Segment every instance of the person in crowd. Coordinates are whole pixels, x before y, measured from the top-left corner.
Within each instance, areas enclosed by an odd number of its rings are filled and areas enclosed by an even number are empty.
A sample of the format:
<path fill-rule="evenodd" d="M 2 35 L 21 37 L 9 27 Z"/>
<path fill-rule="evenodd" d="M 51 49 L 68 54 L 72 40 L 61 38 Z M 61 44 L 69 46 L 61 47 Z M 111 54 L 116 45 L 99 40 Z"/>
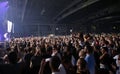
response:
<path fill-rule="evenodd" d="M 90 74 L 89 69 L 88 71 L 87 63 L 84 58 L 79 58 L 77 62 L 77 72 L 75 73 L 80 74 Z"/>
<path fill-rule="evenodd" d="M 33 55 L 29 53 L 24 56 L 26 57 L 24 57 L 22 62 L 24 63 L 24 66 L 22 70 L 22 74 L 32 74 L 30 72 L 31 68 L 30 70 L 30 64 L 31 58 Z"/>
<path fill-rule="evenodd" d="M 45 49 L 41 47 L 42 48 L 38 47 L 40 48 L 36 48 L 35 51 L 34 55 L 32 56 L 30 62 L 31 74 L 38 74 L 38 73 L 40 66 L 39 66 L 43 58 L 45 58 L 44 51 Z M 34 49 L 33 48 L 33 50 L 34 50 Z"/>
<path fill-rule="evenodd" d="M 110 58 L 112 57 L 108 54 L 108 48 L 106 47 L 102 47 L 101 50 L 102 55 L 100 57 L 100 68 L 105 70 L 109 72 L 110 73 L 115 74 L 116 72 L 117 67 L 113 59 L 114 58 Z"/>
<path fill-rule="evenodd" d="M 86 53 L 83 48 L 81 51 L 80 50 L 78 56 L 79 54 L 79 58 L 85 58 L 86 54 Z"/>
<path fill-rule="evenodd" d="M 51 74 L 64 74 L 60 71 L 59 67 L 61 63 L 61 61 L 59 57 L 57 56 L 52 56 L 50 60 L 49 61 L 49 65 L 52 72 Z M 41 63 L 40 70 L 39 69 L 39 74 L 44 74 L 44 73 L 46 62 L 44 58 Z"/>
<path fill-rule="evenodd" d="M 23 64 L 19 63 L 18 62 L 17 53 L 14 51 L 12 51 L 8 53 L 7 57 L 8 61 L 7 64 L 0 64 L 0 73 L 3 74 L 21 74 L 22 72 L 22 70 L 23 66 L 22 68 Z"/>
<path fill-rule="evenodd" d="M 65 69 L 66 73 L 67 74 L 76 74 L 76 67 L 72 65 L 72 64 L 69 58 L 65 56 L 63 56 L 62 59 L 62 63 Z"/>
<path fill-rule="evenodd" d="M 87 65 L 88 70 L 90 74 L 95 74 L 95 71 L 96 69 L 98 72 L 96 74 L 103 73 L 111 73 L 115 74 L 115 73 L 119 74 L 119 60 L 118 56 L 120 53 L 120 34 L 112 34 L 108 33 L 108 34 L 103 33 L 99 34 L 94 34 L 90 33 L 86 34 L 81 32 L 82 33 L 73 33 L 71 37 L 71 35 L 57 36 L 36 37 L 32 36 L 30 37 L 26 37 L 14 38 L 7 42 L 8 49 L 1 51 L 0 58 L 0 73 L 2 74 L 6 74 L 10 73 L 14 74 L 18 73 L 23 74 L 42 74 L 42 73 L 38 73 L 43 71 L 43 73 L 44 74 L 49 74 L 54 73 L 53 70 L 56 69 L 55 71 L 60 72 L 62 72 L 62 74 L 76 74 L 76 73 L 80 66 L 84 67 L 85 69 L 85 65 Z M 54 64 L 49 65 L 51 58 L 56 56 L 59 57 L 60 61 L 60 62 L 59 66 L 54 67 L 53 68 Z M 78 61 L 83 61 L 79 63 L 84 63 L 83 65 L 76 66 L 77 62 L 80 62 Z M 117 64 L 117 68 L 116 66 L 115 64 Z M 50 59 L 49 61 L 47 60 Z M 16 56 L 17 54 L 17 58 Z"/>
<path fill-rule="evenodd" d="M 117 68 L 118 68 L 116 72 L 116 74 L 120 74 L 120 54 L 118 54 L 114 57 L 112 58 L 116 60 Z"/>
<path fill-rule="evenodd" d="M 95 74 L 95 59 L 93 54 L 93 50 L 92 46 L 87 45 L 86 47 L 85 45 L 85 49 L 84 47 L 86 54 L 85 61 L 87 62 L 88 68 L 90 72 L 90 74 Z"/>

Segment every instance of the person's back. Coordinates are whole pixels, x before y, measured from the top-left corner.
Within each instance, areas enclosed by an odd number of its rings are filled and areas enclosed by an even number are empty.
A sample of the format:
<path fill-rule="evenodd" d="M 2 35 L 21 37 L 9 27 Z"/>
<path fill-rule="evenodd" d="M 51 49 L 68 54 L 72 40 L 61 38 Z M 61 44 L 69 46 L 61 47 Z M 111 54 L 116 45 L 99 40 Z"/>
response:
<path fill-rule="evenodd" d="M 61 61 L 59 57 L 58 56 L 54 56 L 51 58 L 50 65 L 52 72 L 52 74 L 62 74 L 62 73 L 59 69 L 59 68 Z"/>
<path fill-rule="evenodd" d="M 86 51 L 86 55 L 85 59 L 87 63 L 89 71 L 90 71 L 90 74 L 95 74 L 95 61 L 93 53 L 93 48 L 91 46 L 87 46 L 85 47 Z"/>
<path fill-rule="evenodd" d="M 90 74 L 94 74 L 95 70 L 95 60 L 93 55 L 92 54 L 90 55 L 87 54 L 85 58 L 86 61 L 89 69 L 90 70 Z"/>
<path fill-rule="evenodd" d="M 0 70 L 1 74 L 21 74 L 22 70 L 22 63 L 17 63 L 17 53 L 13 51 L 9 53 L 8 56 L 9 64 L 0 64 Z"/>
<path fill-rule="evenodd" d="M 32 55 L 33 54 L 28 53 L 28 55 L 27 53 L 23 59 L 23 62 L 22 60 L 24 67 L 23 65 L 22 74 L 30 74 L 30 62 Z"/>
<path fill-rule="evenodd" d="M 22 71 L 21 64 L 13 64 L 15 65 L 11 64 L 1 64 L 0 67 L 0 73 L 3 74 L 23 74 L 21 73 Z"/>
<path fill-rule="evenodd" d="M 111 64 L 112 60 L 110 59 L 110 55 L 108 53 L 108 48 L 106 47 L 102 47 L 101 50 L 102 55 L 101 55 L 99 59 L 100 59 L 100 69 L 103 69 L 101 70 L 105 69 L 106 71 L 110 71 L 111 68 Z"/>
<path fill-rule="evenodd" d="M 38 74 L 38 73 L 40 66 L 39 66 L 42 59 L 42 56 L 33 56 L 31 59 L 31 65 L 30 63 L 31 71 L 30 69 L 31 74 Z"/>

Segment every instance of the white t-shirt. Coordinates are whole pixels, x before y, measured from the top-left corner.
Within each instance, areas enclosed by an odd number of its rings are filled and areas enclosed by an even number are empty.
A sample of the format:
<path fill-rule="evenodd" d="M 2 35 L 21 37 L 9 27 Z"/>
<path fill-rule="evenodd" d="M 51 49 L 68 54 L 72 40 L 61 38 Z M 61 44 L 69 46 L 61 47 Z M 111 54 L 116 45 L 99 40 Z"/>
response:
<path fill-rule="evenodd" d="M 119 57 L 119 55 L 117 55 L 114 57 L 112 58 L 116 60 L 117 67 L 119 67 L 119 68 L 116 72 L 116 74 L 120 74 L 120 64 L 118 59 Z"/>
<path fill-rule="evenodd" d="M 116 62 L 117 66 L 120 66 L 120 64 L 118 62 L 119 55 L 117 55 L 112 58 L 116 60 Z"/>
<path fill-rule="evenodd" d="M 59 67 L 60 73 L 61 74 L 66 74 L 66 71 L 63 65 L 61 63 Z"/>
<path fill-rule="evenodd" d="M 52 72 L 52 74 L 62 74 L 59 72 Z"/>

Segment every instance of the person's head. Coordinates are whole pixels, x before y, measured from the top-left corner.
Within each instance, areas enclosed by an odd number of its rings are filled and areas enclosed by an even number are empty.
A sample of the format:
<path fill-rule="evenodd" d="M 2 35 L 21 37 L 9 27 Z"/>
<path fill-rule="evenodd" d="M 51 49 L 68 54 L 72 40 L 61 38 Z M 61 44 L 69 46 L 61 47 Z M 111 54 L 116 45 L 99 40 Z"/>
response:
<path fill-rule="evenodd" d="M 104 54 L 106 52 L 108 52 L 108 48 L 106 47 L 102 47 L 101 49 L 101 53 Z"/>
<path fill-rule="evenodd" d="M 68 52 L 66 53 L 70 52 L 70 47 L 68 46 L 64 46 L 63 48 L 63 52 Z"/>
<path fill-rule="evenodd" d="M 85 45 L 86 46 L 90 46 L 91 45 L 88 40 L 87 42 L 86 40 Z"/>
<path fill-rule="evenodd" d="M 86 54 L 84 50 L 82 49 L 83 50 L 79 51 L 79 58 L 84 58 Z"/>
<path fill-rule="evenodd" d="M 84 47 L 84 51 L 89 54 L 93 53 L 93 47 L 89 45 L 87 45 Z"/>
<path fill-rule="evenodd" d="M 53 52 L 57 52 L 58 50 L 58 49 L 57 45 L 53 45 Z"/>
<path fill-rule="evenodd" d="M 26 65 L 30 65 L 30 61 L 32 56 L 31 54 L 26 54 L 24 58 L 24 63 L 25 61 Z"/>
<path fill-rule="evenodd" d="M 46 48 L 46 54 L 51 55 L 52 53 L 52 47 L 50 46 Z"/>
<path fill-rule="evenodd" d="M 96 45 L 94 47 L 94 51 L 99 52 L 100 50 L 100 46 Z"/>
<path fill-rule="evenodd" d="M 10 50 L 11 52 L 11 48 L 10 47 L 6 49 L 8 53 Z"/>
<path fill-rule="evenodd" d="M 54 56 L 51 58 L 50 65 L 52 71 L 57 71 L 61 62 L 60 58 L 58 56 Z"/>
<path fill-rule="evenodd" d="M 36 47 L 35 51 L 36 53 L 34 54 L 39 55 L 41 54 L 41 50 L 40 47 Z"/>
<path fill-rule="evenodd" d="M 16 64 L 18 59 L 17 57 L 17 53 L 13 51 L 8 54 L 8 59 L 11 64 Z"/>

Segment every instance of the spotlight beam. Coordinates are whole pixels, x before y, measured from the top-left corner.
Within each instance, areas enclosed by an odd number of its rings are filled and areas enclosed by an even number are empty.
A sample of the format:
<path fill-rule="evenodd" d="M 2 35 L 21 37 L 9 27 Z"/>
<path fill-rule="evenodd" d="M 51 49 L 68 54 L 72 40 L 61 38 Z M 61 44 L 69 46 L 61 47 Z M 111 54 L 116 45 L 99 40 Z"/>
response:
<path fill-rule="evenodd" d="M 23 22 L 25 13 L 26 12 L 26 8 L 27 6 L 28 0 L 25 0 L 25 3 L 23 9 L 21 21 Z"/>

